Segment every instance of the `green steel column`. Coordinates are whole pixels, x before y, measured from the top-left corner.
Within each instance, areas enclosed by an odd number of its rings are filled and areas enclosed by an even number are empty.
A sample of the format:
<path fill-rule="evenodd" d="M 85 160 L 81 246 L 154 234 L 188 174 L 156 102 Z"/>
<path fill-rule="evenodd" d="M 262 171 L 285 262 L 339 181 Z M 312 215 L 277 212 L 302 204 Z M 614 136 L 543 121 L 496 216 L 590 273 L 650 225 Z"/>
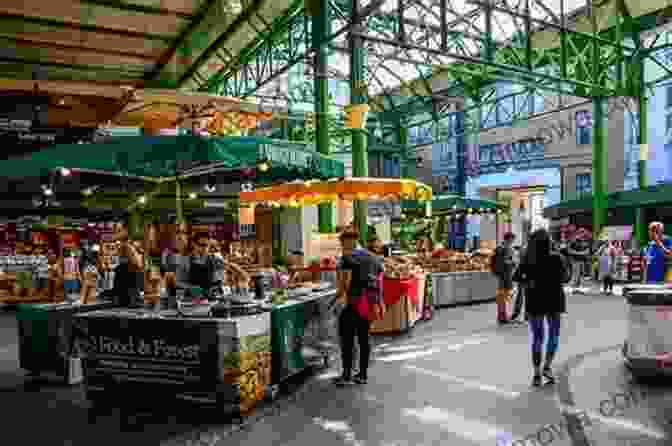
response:
<path fill-rule="evenodd" d="M 647 175 L 648 143 L 648 100 L 643 91 L 639 97 L 639 132 L 640 158 L 638 164 L 638 185 L 640 189 L 644 189 L 648 186 L 647 181 Z M 647 228 L 647 224 L 644 213 L 644 207 L 635 208 L 636 226 L 636 238 L 639 242 L 640 246 L 645 246 L 648 240 Z"/>
<path fill-rule="evenodd" d="M 357 35 L 364 31 L 359 23 L 351 28 L 350 41 L 350 83 L 351 105 L 358 105 L 367 103 L 367 92 L 368 88 L 365 76 L 365 49 L 362 39 Z M 352 155 L 353 177 L 368 177 L 367 138 L 365 129 L 352 129 Z M 354 213 L 355 224 L 360 234 L 360 241 L 365 244 L 368 239 L 368 226 L 367 222 L 368 208 L 366 200 L 355 200 Z M 352 22 L 356 24 L 359 10 L 359 0 L 351 0 L 351 14 Z"/>
<path fill-rule="evenodd" d="M 401 123 L 398 126 L 398 143 L 402 148 L 401 158 L 400 161 L 402 163 L 402 167 L 401 178 L 414 178 L 413 172 L 411 170 L 411 164 L 408 155 L 408 147 L 407 149 L 408 141 L 408 128 Z"/>
<path fill-rule="evenodd" d="M 317 149 L 320 154 L 330 155 L 329 121 L 328 123 L 329 101 L 328 78 L 328 45 L 324 43 L 331 33 L 329 6 L 329 0 L 312 0 L 314 7 L 312 13 L 313 46 L 316 48 L 314 65 L 315 69 L 314 83 L 315 91 L 314 109 L 315 113 L 316 137 Z M 326 203 L 318 206 L 318 225 L 320 233 L 331 233 L 335 231 L 335 219 L 334 204 Z"/>
<path fill-rule="evenodd" d="M 593 104 L 594 113 L 593 122 L 593 172 L 592 176 L 593 190 L 593 233 L 595 238 L 599 237 L 600 232 L 603 226 L 606 222 L 608 208 L 606 199 L 607 193 L 607 179 L 606 158 L 607 152 L 606 135 L 606 131 L 604 123 L 604 107 L 605 99 L 602 97 L 593 97 Z"/>

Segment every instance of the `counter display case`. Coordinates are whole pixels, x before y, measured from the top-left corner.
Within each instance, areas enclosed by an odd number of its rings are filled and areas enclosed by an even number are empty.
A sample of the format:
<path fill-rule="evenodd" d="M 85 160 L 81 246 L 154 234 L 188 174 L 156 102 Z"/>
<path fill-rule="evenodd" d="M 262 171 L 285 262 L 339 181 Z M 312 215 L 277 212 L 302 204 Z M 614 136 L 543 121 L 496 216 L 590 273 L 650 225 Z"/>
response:
<path fill-rule="evenodd" d="M 482 302 L 486 302 L 494 299 L 497 291 L 497 279 L 494 274 L 487 272 L 473 271 L 471 272 L 436 272 L 432 273 L 432 284 L 433 304 L 435 308 Z"/>
<path fill-rule="evenodd" d="M 271 391 L 271 312 L 225 319 L 199 316 L 178 316 L 175 311 L 156 312 L 140 309 L 116 309 L 85 313 L 76 317 L 78 345 L 84 357 L 84 377 L 87 396 L 93 402 L 130 395 L 162 395 L 167 395 L 216 405 L 225 412 L 237 414 L 247 413 Z"/>

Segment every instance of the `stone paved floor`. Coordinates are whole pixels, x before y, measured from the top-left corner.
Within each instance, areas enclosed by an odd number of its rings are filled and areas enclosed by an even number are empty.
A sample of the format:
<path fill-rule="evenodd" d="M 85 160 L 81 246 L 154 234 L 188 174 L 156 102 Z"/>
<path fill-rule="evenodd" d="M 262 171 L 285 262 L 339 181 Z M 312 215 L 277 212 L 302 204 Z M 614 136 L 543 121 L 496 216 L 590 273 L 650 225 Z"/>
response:
<path fill-rule="evenodd" d="M 336 371 L 323 371 L 299 385 L 298 390 L 261 409 L 238 427 L 215 415 L 192 407 L 165 407 L 137 416 L 134 429 L 121 426 L 119 413 L 103 414 L 91 422 L 81 390 L 54 385 L 26 386 L 18 365 L 12 313 L 0 315 L 0 397 L 4 436 L 21 440 L 8 445 L 136 445 L 236 445 L 405 446 L 446 445 L 450 446 L 497 445 L 497 439 L 537 436 L 537 442 L 513 443 L 529 445 L 661 446 L 672 442 L 672 384 L 633 384 L 622 364 L 619 351 L 626 334 L 625 304 L 621 296 L 579 295 L 569 296 L 569 312 L 563 323 L 561 345 L 557 360 L 558 384 L 537 390 L 530 388 L 530 362 L 528 331 L 525 326 L 496 327 L 494 304 L 444 309 L 430 322 L 419 325 L 410 335 L 378 339 L 369 385 L 339 389 L 329 383 Z M 620 392 L 639 395 L 606 416 L 600 413 L 600 404 Z M 588 414 L 582 423 L 572 423 L 576 411 Z M 641 398 L 642 387 L 648 394 Z"/>

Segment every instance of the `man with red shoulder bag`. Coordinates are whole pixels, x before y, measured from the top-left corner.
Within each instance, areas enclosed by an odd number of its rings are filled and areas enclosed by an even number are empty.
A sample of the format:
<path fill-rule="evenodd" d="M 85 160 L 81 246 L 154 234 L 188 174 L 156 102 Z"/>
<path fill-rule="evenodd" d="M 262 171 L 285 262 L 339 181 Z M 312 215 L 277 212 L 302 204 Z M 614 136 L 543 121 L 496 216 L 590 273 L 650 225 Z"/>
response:
<path fill-rule="evenodd" d="M 335 383 L 340 386 L 351 384 L 353 380 L 352 374 L 354 341 L 355 335 L 358 340 L 360 356 L 359 367 L 359 372 L 354 378 L 354 383 L 365 384 L 368 379 L 368 370 L 370 355 L 370 347 L 369 332 L 372 321 L 382 319 L 386 310 L 382 297 L 382 280 L 384 269 L 382 259 L 373 255 L 353 255 L 359 235 L 356 231 L 350 230 L 340 235 L 343 252 L 339 277 L 348 279 L 339 283 L 339 293 L 345 301 L 346 305 L 339 317 L 339 331 L 343 369 L 342 375 Z"/>

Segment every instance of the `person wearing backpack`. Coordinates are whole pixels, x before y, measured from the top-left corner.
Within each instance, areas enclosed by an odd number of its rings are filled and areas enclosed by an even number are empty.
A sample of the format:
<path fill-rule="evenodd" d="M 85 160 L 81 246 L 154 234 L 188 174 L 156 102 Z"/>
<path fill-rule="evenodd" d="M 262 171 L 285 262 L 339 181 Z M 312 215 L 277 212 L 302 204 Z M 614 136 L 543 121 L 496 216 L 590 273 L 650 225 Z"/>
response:
<path fill-rule="evenodd" d="M 507 314 L 507 304 L 511 301 L 513 286 L 514 259 L 514 254 L 512 246 L 516 236 L 512 232 L 507 232 L 504 236 L 504 241 L 496 250 L 491 262 L 491 270 L 498 279 L 498 286 L 496 298 L 497 308 L 497 320 L 499 324 L 505 324 L 509 322 Z"/>
<path fill-rule="evenodd" d="M 532 341 L 531 345 L 532 363 L 534 372 L 532 385 L 536 387 L 542 385 L 542 376 L 550 383 L 554 383 L 555 379 L 551 367 L 559 346 L 561 315 L 566 312 L 566 298 L 563 285 L 571 279 L 568 269 L 566 260 L 561 254 L 551 250 L 551 241 L 548 232 L 540 228 L 531 235 L 527 250 L 521 263 L 521 275 L 525 278 L 527 291 L 525 305 L 525 311 L 529 322 Z M 542 363 L 544 340 L 546 340 L 545 357 L 543 368 Z M 548 328 L 548 335 L 545 334 L 545 321 Z"/>
<path fill-rule="evenodd" d="M 344 302 L 345 306 L 339 317 L 339 335 L 341 343 L 341 352 L 343 368 L 342 375 L 334 381 L 337 386 L 345 386 L 353 383 L 366 384 L 368 380 L 368 372 L 371 349 L 369 335 L 370 326 L 373 321 L 383 319 L 385 312 L 385 307 L 382 294 L 382 285 L 384 269 L 383 259 L 374 255 L 355 255 L 355 248 L 359 235 L 356 231 L 352 230 L 340 234 L 343 254 L 339 268 L 340 274 L 338 295 L 340 300 Z M 353 378 L 353 354 L 355 337 L 359 346 L 359 372 Z"/>

